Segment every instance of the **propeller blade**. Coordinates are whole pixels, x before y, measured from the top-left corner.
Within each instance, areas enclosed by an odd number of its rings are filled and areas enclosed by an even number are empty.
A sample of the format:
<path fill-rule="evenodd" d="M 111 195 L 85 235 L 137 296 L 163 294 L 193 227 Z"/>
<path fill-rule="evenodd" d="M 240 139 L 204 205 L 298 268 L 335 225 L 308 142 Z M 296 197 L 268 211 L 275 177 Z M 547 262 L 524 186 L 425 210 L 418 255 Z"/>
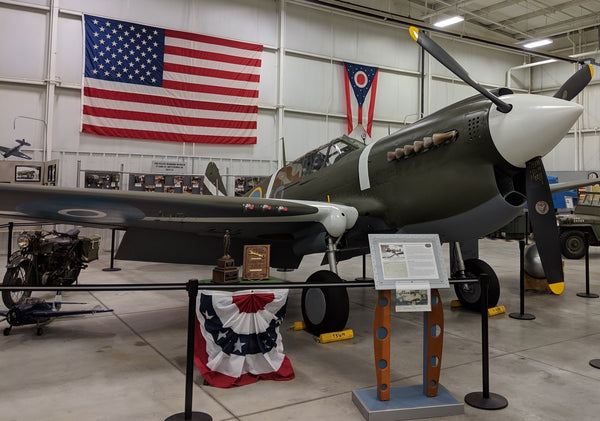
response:
<path fill-rule="evenodd" d="M 588 64 L 580 69 L 567 80 L 554 95 L 555 98 L 560 98 L 569 101 L 578 95 L 587 85 L 591 81 L 594 72 L 591 64 Z"/>
<path fill-rule="evenodd" d="M 559 242 L 559 237 L 550 188 L 541 157 L 537 157 L 526 163 L 526 187 L 529 216 L 540 258 L 549 286 L 553 293 L 560 294 L 564 289 L 564 280 Z"/>
<path fill-rule="evenodd" d="M 418 44 L 458 77 L 489 99 L 495 104 L 500 112 L 507 113 L 512 109 L 512 105 L 506 103 L 485 89 L 471 78 L 466 70 L 448 54 L 445 50 L 426 35 L 422 33 L 419 33 L 419 29 L 411 26 L 409 30 L 410 35 Z"/>

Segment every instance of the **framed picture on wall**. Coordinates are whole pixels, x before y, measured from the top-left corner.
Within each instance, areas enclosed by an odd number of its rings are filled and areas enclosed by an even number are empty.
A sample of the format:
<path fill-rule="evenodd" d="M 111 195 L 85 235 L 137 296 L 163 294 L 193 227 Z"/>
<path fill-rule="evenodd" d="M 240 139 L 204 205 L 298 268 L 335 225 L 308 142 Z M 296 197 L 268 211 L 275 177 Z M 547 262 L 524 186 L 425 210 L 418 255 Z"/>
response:
<path fill-rule="evenodd" d="M 15 168 L 15 182 L 41 182 L 41 166 L 33 165 L 17 165 Z"/>

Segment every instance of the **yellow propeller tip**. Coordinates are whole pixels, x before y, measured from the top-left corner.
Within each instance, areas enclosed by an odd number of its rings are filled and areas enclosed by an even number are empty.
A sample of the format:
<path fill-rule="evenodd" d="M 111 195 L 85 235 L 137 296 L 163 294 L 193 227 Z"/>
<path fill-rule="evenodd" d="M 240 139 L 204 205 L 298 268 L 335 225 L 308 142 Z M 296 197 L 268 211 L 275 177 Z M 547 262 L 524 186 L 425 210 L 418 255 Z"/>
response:
<path fill-rule="evenodd" d="M 413 26 L 409 27 L 409 32 L 414 41 L 418 41 L 418 35 L 419 29 Z"/>
<path fill-rule="evenodd" d="M 588 64 L 588 66 L 590 70 L 591 77 L 593 77 L 594 73 L 594 69 L 592 65 L 590 64 Z"/>
<path fill-rule="evenodd" d="M 558 295 L 562 294 L 562 293 L 564 290 L 564 282 L 558 282 L 556 283 L 550 283 L 549 286 L 553 294 Z"/>

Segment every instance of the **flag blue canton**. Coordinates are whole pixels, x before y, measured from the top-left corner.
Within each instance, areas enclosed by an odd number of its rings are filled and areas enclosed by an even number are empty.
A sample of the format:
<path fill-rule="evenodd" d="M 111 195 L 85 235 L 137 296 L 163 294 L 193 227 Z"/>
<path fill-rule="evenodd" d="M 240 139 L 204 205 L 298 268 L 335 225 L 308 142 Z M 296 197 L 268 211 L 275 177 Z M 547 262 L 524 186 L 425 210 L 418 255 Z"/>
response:
<path fill-rule="evenodd" d="M 349 81 L 355 94 L 355 96 L 360 107 L 362 107 L 373 82 L 374 77 L 378 70 L 378 67 L 368 66 L 345 62 L 344 64 L 347 72 Z"/>
<path fill-rule="evenodd" d="M 162 87 L 165 29 L 85 15 L 85 76 L 103 80 L 153 86 Z"/>

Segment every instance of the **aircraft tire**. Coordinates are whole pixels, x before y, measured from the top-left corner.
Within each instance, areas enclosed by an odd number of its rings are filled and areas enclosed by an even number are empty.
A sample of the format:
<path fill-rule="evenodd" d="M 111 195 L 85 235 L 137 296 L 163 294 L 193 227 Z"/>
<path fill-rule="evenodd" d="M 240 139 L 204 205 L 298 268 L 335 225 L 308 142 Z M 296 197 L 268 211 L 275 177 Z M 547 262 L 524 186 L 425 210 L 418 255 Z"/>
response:
<path fill-rule="evenodd" d="M 581 231 L 574 230 L 561 233 L 560 238 L 561 251 L 564 256 L 569 259 L 580 259 L 585 256 L 585 244 L 584 235 Z"/>
<path fill-rule="evenodd" d="M 491 266 L 485 262 L 479 259 L 468 259 L 464 262 L 466 272 L 476 277 L 483 273 L 488 274 L 489 278 L 488 303 L 488 308 L 495 307 L 499 301 L 500 291 L 500 286 L 497 276 Z M 479 283 L 458 283 L 454 285 L 456 295 L 462 306 L 474 311 L 480 311 L 481 307 L 481 289 Z"/>
<path fill-rule="evenodd" d="M 19 266 L 7 269 L 3 281 L 3 286 L 16 285 L 27 285 L 27 271 L 31 261 L 23 261 Z M 18 291 L 2 290 L 2 301 L 7 308 L 11 308 L 24 302 L 27 298 L 31 296 L 31 291 Z"/>
<path fill-rule="evenodd" d="M 349 300 L 346 288 L 338 287 L 314 287 L 312 288 L 304 288 L 302 292 L 301 303 L 302 315 L 306 326 L 306 330 L 312 334 L 317 336 L 323 333 L 339 331 L 343 330 L 348 319 L 349 313 Z M 337 274 L 327 270 L 322 270 L 314 273 L 307 279 L 307 283 L 315 284 L 323 283 L 342 282 Z"/>

